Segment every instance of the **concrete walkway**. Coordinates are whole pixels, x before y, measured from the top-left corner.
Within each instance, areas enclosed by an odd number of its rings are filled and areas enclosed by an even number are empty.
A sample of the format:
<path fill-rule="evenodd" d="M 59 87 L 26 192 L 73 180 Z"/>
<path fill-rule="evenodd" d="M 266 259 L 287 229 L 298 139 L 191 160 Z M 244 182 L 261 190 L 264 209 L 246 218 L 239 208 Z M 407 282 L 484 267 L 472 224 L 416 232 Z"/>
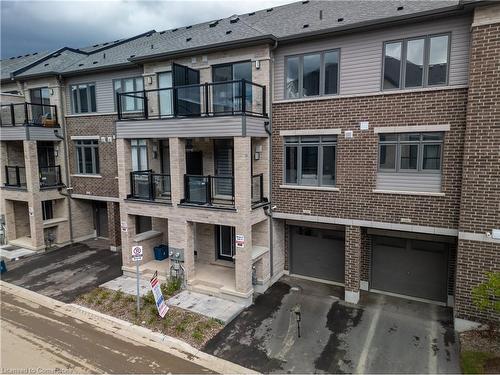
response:
<path fill-rule="evenodd" d="M 11 261 L 16 260 L 30 256 L 35 254 L 37 252 L 25 248 L 13 245 L 3 245 L 1 246 L 0 247 L 0 257 L 6 260 Z"/>
<path fill-rule="evenodd" d="M 131 277 L 122 275 L 114 279 L 100 285 L 101 287 L 116 291 L 121 291 L 124 293 L 132 295 L 136 295 L 137 288 L 136 283 L 137 283 L 136 278 Z M 143 296 L 150 290 L 150 285 L 148 281 L 144 279 L 140 278 L 139 283 L 140 281 L 139 287 L 140 295 Z"/>

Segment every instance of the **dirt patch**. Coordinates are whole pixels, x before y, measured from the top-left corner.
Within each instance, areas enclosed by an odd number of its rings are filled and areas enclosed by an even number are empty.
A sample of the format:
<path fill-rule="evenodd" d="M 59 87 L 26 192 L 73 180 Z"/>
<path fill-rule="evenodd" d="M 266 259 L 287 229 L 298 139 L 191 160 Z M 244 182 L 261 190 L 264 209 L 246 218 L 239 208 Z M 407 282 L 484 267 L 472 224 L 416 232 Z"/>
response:
<path fill-rule="evenodd" d="M 495 374 L 500 373 L 500 333 L 499 329 L 490 329 L 486 330 L 475 330 L 464 332 L 460 334 L 461 362 L 462 368 L 465 373 L 476 373 Z"/>
<path fill-rule="evenodd" d="M 97 288 L 79 297 L 75 302 L 76 303 L 100 312 L 147 328 L 182 340 L 199 349 L 209 340 L 217 334 L 223 327 L 222 323 L 214 319 L 195 313 L 175 307 L 171 307 L 163 320 L 158 314 L 154 299 L 150 293 L 141 298 L 141 309 L 138 316 L 136 312 L 136 297 L 120 292 L 113 291 L 103 288 Z M 165 299 L 167 299 L 174 295 L 176 291 L 169 290 L 169 286 L 163 285 L 162 289 Z"/>

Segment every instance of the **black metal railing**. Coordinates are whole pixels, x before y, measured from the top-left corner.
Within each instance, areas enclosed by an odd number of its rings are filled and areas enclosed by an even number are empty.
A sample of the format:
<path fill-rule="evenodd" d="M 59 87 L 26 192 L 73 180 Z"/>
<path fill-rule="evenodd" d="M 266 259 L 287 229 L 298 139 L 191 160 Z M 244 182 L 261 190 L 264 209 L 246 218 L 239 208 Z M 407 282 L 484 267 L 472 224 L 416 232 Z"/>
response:
<path fill-rule="evenodd" d="M 171 184 L 170 175 L 155 173 L 151 170 L 145 170 L 143 171 L 134 171 L 130 173 L 131 193 L 129 198 L 153 201 L 171 201 Z"/>
<path fill-rule="evenodd" d="M 25 167 L 13 166 L 5 166 L 5 186 L 12 187 L 26 187 L 26 176 Z"/>
<path fill-rule="evenodd" d="M 234 206 L 234 176 L 216 176 L 188 175 L 184 175 L 184 185 L 185 197 L 183 202 L 193 204 L 216 206 Z"/>
<path fill-rule="evenodd" d="M 59 165 L 49 166 L 39 167 L 40 183 L 41 188 L 49 187 L 58 186 L 62 185 L 61 173 L 61 169 Z"/>
<path fill-rule="evenodd" d="M 251 199 L 252 205 L 254 205 L 268 201 L 266 200 L 268 199 L 264 197 L 264 174 L 262 173 L 260 174 L 254 175 L 252 176 L 251 185 Z"/>
<path fill-rule="evenodd" d="M 267 116 L 266 109 L 266 87 L 246 80 L 229 81 L 199 84 L 121 93 L 117 93 L 117 107 L 119 120 L 136 120 L 207 116 L 230 115 L 244 114 L 256 116 Z"/>
<path fill-rule="evenodd" d="M 0 110 L 0 126 L 28 126 L 51 127 L 58 127 L 59 125 L 57 115 L 57 105 L 40 104 L 24 102 L 26 103 L 22 103 L 2 104 Z"/>

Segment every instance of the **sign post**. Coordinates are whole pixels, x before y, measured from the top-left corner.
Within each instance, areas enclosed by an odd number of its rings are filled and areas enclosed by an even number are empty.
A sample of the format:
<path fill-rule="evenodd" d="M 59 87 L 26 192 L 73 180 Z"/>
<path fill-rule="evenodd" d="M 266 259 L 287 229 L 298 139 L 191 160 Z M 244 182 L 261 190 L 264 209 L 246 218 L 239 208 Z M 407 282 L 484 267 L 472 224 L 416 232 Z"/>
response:
<path fill-rule="evenodd" d="M 150 281 L 151 290 L 152 290 L 155 300 L 157 309 L 159 314 L 161 318 L 164 318 L 165 314 L 167 313 L 169 309 L 165 302 L 164 298 L 161 291 L 160 284 L 160 283 L 157 277 L 158 273 L 156 270 L 153 276 Z"/>
<path fill-rule="evenodd" d="M 136 291 L 137 311 L 137 315 L 139 314 L 140 310 L 140 284 L 139 267 L 139 263 L 143 258 L 143 247 L 141 246 L 133 246 L 132 249 L 132 260 L 136 262 Z"/>

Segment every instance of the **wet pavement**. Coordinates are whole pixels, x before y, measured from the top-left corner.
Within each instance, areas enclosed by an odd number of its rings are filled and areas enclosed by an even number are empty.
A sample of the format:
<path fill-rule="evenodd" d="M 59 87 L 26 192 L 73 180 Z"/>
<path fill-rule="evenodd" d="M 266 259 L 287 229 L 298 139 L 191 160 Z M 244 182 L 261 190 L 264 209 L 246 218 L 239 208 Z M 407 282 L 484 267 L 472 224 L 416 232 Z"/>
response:
<path fill-rule="evenodd" d="M 456 342 L 451 309 L 435 305 L 372 293 L 363 293 L 359 305 L 348 304 L 340 299 L 343 295 L 343 288 L 289 277 L 284 277 L 256 299 L 255 303 L 244 311 L 205 346 L 204 351 L 264 373 L 312 373 L 460 373 L 457 341 Z M 299 337 L 295 310 L 296 306 L 300 306 L 301 316 Z"/>
<path fill-rule="evenodd" d="M 2 291 L 1 296 L 1 367 L 2 373 L 27 373 L 48 374 L 71 373 L 208 373 L 207 369 L 163 351 L 115 335 L 90 324 L 56 312 L 51 309 Z"/>
<path fill-rule="evenodd" d="M 31 256 L 31 257 L 7 263 L 7 272 L 1 275 L 1 280 L 20 286 L 66 303 L 72 302 L 80 295 L 88 292 L 106 282 L 116 278 L 122 274 L 121 266 L 122 262 L 120 252 L 112 252 L 107 245 L 107 241 L 99 240 L 87 240 L 87 241 L 66 246 L 59 249 Z"/>

